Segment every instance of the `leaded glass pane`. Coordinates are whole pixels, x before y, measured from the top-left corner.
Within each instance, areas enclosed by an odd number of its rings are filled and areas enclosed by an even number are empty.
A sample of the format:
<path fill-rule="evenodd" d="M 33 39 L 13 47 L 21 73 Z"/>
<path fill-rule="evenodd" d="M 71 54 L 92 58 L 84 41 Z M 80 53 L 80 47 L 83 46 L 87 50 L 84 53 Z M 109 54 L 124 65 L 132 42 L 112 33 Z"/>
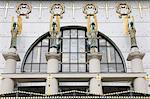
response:
<path fill-rule="evenodd" d="M 85 39 L 78 39 L 78 52 L 85 52 Z"/>
<path fill-rule="evenodd" d="M 46 63 L 47 61 L 46 62 L 46 57 L 45 56 L 47 52 L 48 54 L 48 47 L 41 47 L 41 63 Z"/>
<path fill-rule="evenodd" d="M 39 72 L 39 64 L 37 63 L 38 64 L 35 63 L 33 64 L 32 65 L 32 72 Z"/>
<path fill-rule="evenodd" d="M 86 64 L 79 64 L 78 68 L 79 66 L 79 72 L 86 72 Z"/>
<path fill-rule="evenodd" d="M 22 72 L 31 72 L 31 64 L 30 63 L 26 63 L 24 67 L 24 71 Z"/>
<path fill-rule="evenodd" d="M 106 40 L 102 39 L 99 39 L 99 42 L 100 46 L 106 46 Z"/>
<path fill-rule="evenodd" d="M 62 62 L 65 63 L 69 63 L 69 53 L 63 53 L 62 56 Z"/>
<path fill-rule="evenodd" d="M 69 64 L 62 64 L 62 72 L 69 72 Z"/>
<path fill-rule="evenodd" d="M 100 47 L 100 51 L 102 55 L 102 59 L 101 62 L 103 63 L 107 63 L 107 58 L 106 54 L 107 56 L 106 47 Z"/>
<path fill-rule="evenodd" d="M 117 72 L 125 72 L 123 65 L 124 64 L 117 64 Z"/>
<path fill-rule="evenodd" d="M 72 29 L 71 32 L 71 38 L 77 38 L 77 30 L 76 29 Z"/>
<path fill-rule="evenodd" d="M 70 62 L 73 63 L 77 63 L 78 58 L 77 57 L 77 53 L 71 53 L 70 56 Z"/>
<path fill-rule="evenodd" d="M 85 63 L 86 62 L 85 59 L 85 53 L 79 53 L 78 58 L 79 63 Z"/>
<path fill-rule="evenodd" d="M 116 62 L 118 63 L 122 63 L 121 59 L 118 53 L 118 52 L 115 51 L 116 55 Z"/>
<path fill-rule="evenodd" d="M 85 38 L 85 31 L 81 30 L 78 30 L 78 38 Z"/>
<path fill-rule="evenodd" d="M 114 48 L 112 47 L 107 47 L 107 51 L 108 63 L 115 63 L 115 57 Z"/>
<path fill-rule="evenodd" d="M 42 63 L 41 65 L 40 63 L 40 72 L 48 72 L 46 71 L 47 69 L 47 64 L 46 63 Z"/>
<path fill-rule="evenodd" d="M 108 64 L 101 63 L 100 68 L 101 72 L 108 72 Z"/>
<path fill-rule="evenodd" d="M 70 30 L 64 30 L 63 33 L 63 37 L 66 38 L 70 38 Z"/>
<path fill-rule="evenodd" d="M 78 70 L 77 65 L 77 64 L 70 64 L 70 72 L 77 72 L 77 68 Z"/>
<path fill-rule="evenodd" d="M 71 39 L 71 47 L 70 45 L 71 49 L 71 52 L 77 52 L 77 39 Z"/>
<path fill-rule="evenodd" d="M 116 72 L 116 64 L 109 64 L 109 72 Z"/>
<path fill-rule="evenodd" d="M 40 59 L 41 55 L 40 57 L 41 51 L 41 47 L 35 47 L 33 50 L 33 61 L 31 62 L 36 63 L 40 63 Z"/>
<path fill-rule="evenodd" d="M 63 39 L 63 46 L 62 44 L 63 48 L 63 52 L 69 52 L 70 43 L 70 39 Z"/>

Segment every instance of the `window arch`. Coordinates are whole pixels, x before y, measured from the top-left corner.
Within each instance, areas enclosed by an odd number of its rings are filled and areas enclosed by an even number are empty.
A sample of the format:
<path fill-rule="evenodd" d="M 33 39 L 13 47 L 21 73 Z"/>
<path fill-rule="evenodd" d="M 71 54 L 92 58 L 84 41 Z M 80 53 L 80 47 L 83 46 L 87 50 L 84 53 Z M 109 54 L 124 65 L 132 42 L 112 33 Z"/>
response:
<path fill-rule="evenodd" d="M 87 53 L 89 53 L 88 48 L 86 33 L 86 27 L 76 26 L 69 26 L 65 27 L 61 27 L 61 36 L 60 41 L 61 39 L 60 49 L 57 51 L 61 53 L 61 60 L 59 66 L 59 71 L 62 72 L 88 72 L 88 68 Z M 23 60 L 21 71 L 24 72 L 30 72 L 35 73 L 42 72 L 46 72 L 47 65 L 45 55 L 49 50 L 50 48 L 50 37 L 49 32 L 47 32 L 36 40 L 31 46 L 26 53 Z M 125 64 L 124 59 L 119 49 L 112 40 L 107 37 L 107 36 L 100 32 L 99 32 L 97 36 L 98 51 L 102 53 L 101 68 L 101 72 L 126 72 Z"/>

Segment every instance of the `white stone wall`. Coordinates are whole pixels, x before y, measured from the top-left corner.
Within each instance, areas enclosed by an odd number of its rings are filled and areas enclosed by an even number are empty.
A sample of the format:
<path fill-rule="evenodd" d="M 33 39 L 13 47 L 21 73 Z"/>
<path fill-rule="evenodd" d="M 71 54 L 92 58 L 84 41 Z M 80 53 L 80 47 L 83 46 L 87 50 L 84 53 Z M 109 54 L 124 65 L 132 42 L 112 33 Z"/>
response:
<path fill-rule="evenodd" d="M 120 49 L 123 54 L 125 61 L 126 59 L 130 49 L 130 41 L 129 37 L 125 34 L 123 32 L 123 28 L 122 19 L 119 19 L 116 13 L 115 7 L 117 3 L 122 1 L 92 1 L 73 1 L 69 0 L 71 1 L 26 1 L 32 5 L 32 12 L 29 16 L 29 19 L 27 19 L 23 18 L 23 27 L 22 34 L 18 37 L 17 46 L 18 52 L 20 56 L 21 60 L 23 60 L 23 58 L 27 50 L 34 41 L 40 36 L 45 33 L 49 31 L 49 22 L 50 20 L 49 5 L 55 3 L 64 3 L 65 7 L 65 12 L 61 21 L 61 26 L 75 25 L 86 26 L 86 20 L 84 15 L 82 12 L 82 8 L 85 4 L 90 3 L 95 3 L 99 8 L 97 16 L 98 20 L 99 27 L 99 31 L 100 31 L 112 39 Z M 132 7 L 132 11 L 131 16 L 132 14 L 135 18 L 135 25 L 137 32 L 137 42 L 139 47 L 141 51 L 146 53 L 145 58 L 144 56 L 143 62 L 145 70 L 149 75 L 150 73 L 150 65 L 149 67 L 150 61 L 149 62 L 150 54 L 150 23 L 150 1 L 146 0 L 148 1 L 141 0 L 140 3 L 143 9 L 142 10 L 142 18 L 140 15 L 140 11 L 138 3 L 138 1 L 132 1 L 127 1 L 131 6 Z M 10 43 L 10 39 L 11 17 L 13 16 L 17 16 L 15 9 L 16 5 L 22 1 L 4 1 L 0 1 L 0 73 L 3 73 L 3 69 L 5 66 L 5 61 L 2 55 L 2 53 L 7 51 L 9 49 Z M 8 9 L 7 15 L 5 18 L 5 11 L 6 10 L 1 8 L 2 7 L 6 5 L 6 3 L 9 3 L 9 6 L 14 7 L 13 9 Z M 42 15 L 40 19 L 39 17 L 39 9 L 35 9 L 35 7 L 39 7 L 40 2 L 41 3 L 43 7 L 48 7 L 43 9 L 42 10 Z M 108 20 L 106 17 L 106 13 L 105 4 L 108 3 L 109 10 Z M 18 63 L 17 67 L 17 71 L 19 74 L 22 61 Z M 131 68 L 130 63 L 126 61 L 127 69 L 129 73 Z M 71 8 L 74 3 L 75 10 L 73 15 L 73 9 Z"/>

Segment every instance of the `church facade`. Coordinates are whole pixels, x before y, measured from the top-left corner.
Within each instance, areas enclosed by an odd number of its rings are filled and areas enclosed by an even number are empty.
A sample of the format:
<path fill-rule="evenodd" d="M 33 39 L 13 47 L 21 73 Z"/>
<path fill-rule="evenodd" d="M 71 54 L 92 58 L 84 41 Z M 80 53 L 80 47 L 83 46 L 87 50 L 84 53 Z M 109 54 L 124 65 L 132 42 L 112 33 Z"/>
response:
<path fill-rule="evenodd" d="M 149 65 L 150 51 L 150 28 L 149 30 L 150 22 L 150 1 L 146 0 L 136 1 L 132 0 L 127 2 L 121 1 L 52 1 L 24 1 L 26 2 L 18 1 L 2 1 L 0 3 L 0 94 L 13 93 L 11 92 L 18 91 L 36 93 L 48 95 L 56 95 L 60 93 L 71 92 L 86 93 L 94 95 L 104 95 L 131 91 L 146 94 L 150 94 L 150 84 L 149 79 L 150 69 Z"/>

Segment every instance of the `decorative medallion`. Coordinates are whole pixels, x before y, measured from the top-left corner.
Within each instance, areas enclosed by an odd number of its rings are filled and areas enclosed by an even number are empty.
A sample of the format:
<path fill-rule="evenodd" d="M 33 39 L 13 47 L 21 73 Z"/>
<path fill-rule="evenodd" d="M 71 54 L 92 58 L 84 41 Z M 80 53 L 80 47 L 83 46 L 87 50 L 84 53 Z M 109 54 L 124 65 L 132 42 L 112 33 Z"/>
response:
<path fill-rule="evenodd" d="M 27 16 L 30 14 L 32 10 L 32 6 L 30 4 L 24 3 L 20 3 L 16 8 L 16 13 L 20 15 L 21 16 L 26 16 L 26 18 L 30 18 Z"/>
<path fill-rule="evenodd" d="M 96 5 L 92 4 L 88 4 L 84 6 L 83 11 L 84 14 L 93 16 L 94 15 L 98 13 L 98 10 Z"/>
<path fill-rule="evenodd" d="M 54 5 L 50 6 L 50 13 L 55 16 L 61 16 L 65 11 L 65 6 L 62 4 L 52 4 Z"/>
<path fill-rule="evenodd" d="M 119 16 L 121 18 L 123 16 L 128 16 L 131 12 L 131 7 L 126 3 L 119 3 L 116 7 L 116 12 Z"/>

